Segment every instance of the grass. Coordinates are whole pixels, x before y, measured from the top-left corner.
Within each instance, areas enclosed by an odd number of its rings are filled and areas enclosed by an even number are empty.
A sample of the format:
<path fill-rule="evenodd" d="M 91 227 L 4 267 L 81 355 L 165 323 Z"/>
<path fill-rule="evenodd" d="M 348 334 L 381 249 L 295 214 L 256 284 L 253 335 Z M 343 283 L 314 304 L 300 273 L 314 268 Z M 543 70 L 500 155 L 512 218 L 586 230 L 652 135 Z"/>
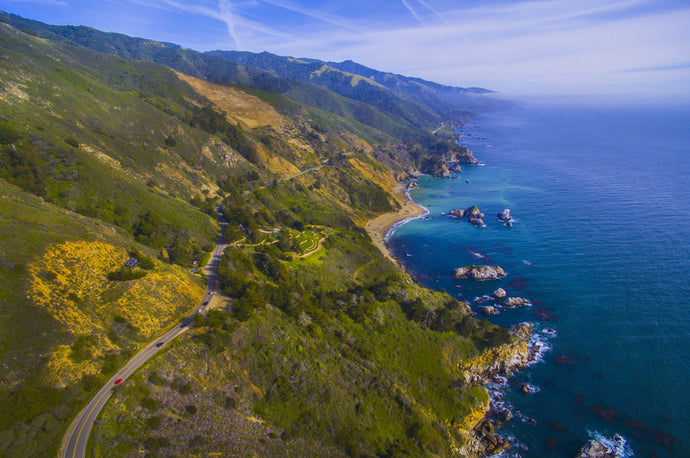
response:
<path fill-rule="evenodd" d="M 203 211 L 222 199 L 234 240 L 245 240 L 225 252 L 218 277 L 230 298 L 226 305 L 195 317 L 195 328 L 169 344 L 154 359 L 119 388 L 97 424 L 93 441 L 95 455 L 257 454 L 261 456 L 447 455 L 462 439 L 455 425 L 483 410 L 487 395 L 481 388 L 464 386 L 457 366 L 506 337 L 488 324 L 477 324 L 462 305 L 442 294 L 408 283 L 371 242 L 360 223 L 395 206 L 389 195 L 393 171 L 413 166 L 412 153 L 402 152 L 414 131 L 368 105 L 300 84 L 283 86 L 284 96 L 254 88 L 248 91 L 290 118 L 288 128 L 275 125 L 245 130 L 206 98 L 165 68 L 24 35 L 0 23 L 0 41 L 5 65 L 0 80 L 0 279 L 7 287 L 0 291 L 0 361 L 5 369 L 0 380 L 0 455 L 55 455 L 63 430 L 97 387 L 140 347 L 196 305 L 203 294 L 203 281 L 187 269 L 157 261 L 146 272 L 121 270 L 132 246 L 154 259 L 167 244 L 166 252 L 180 260 L 199 256 L 200 247 L 214 242 L 219 225 Z M 312 166 L 328 158 L 328 166 L 281 183 L 271 171 L 286 165 Z M 289 100 L 288 96 L 323 109 L 308 108 Z M 290 253 L 314 255 L 293 260 Z M 231 145 L 253 161 L 244 160 Z"/>
<path fill-rule="evenodd" d="M 0 388 L 0 454 L 47 455 L 56 453 L 63 430 L 101 378 L 111 374 L 119 365 L 118 361 L 133 353 L 139 346 L 194 306 L 203 293 L 202 284 L 177 267 L 156 263 L 155 269 L 143 279 L 126 282 L 109 282 L 106 277 L 109 270 L 128 259 L 128 248 L 137 245 L 116 227 L 59 208 L 0 179 L 0 279 L 4 286 L 0 291 L 0 361 L 5 368 Z M 79 336 L 91 336 L 85 342 Z"/>

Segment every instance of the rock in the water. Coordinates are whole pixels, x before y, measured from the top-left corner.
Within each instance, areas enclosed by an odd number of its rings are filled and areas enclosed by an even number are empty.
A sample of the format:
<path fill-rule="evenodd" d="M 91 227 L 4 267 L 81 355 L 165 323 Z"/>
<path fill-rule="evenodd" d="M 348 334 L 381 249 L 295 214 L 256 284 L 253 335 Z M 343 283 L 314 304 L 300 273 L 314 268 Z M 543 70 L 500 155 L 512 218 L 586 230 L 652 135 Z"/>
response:
<path fill-rule="evenodd" d="M 525 384 L 522 384 L 520 388 L 520 391 L 525 394 L 529 394 L 531 393 L 531 389 L 530 389 L 529 385 Z"/>
<path fill-rule="evenodd" d="M 484 220 L 481 218 L 472 218 L 468 220 L 471 221 L 469 222 L 478 227 L 484 227 L 485 225 Z"/>
<path fill-rule="evenodd" d="M 512 418 L 512 414 L 511 410 L 507 409 L 505 409 L 499 413 L 499 419 L 505 423 L 511 422 Z"/>
<path fill-rule="evenodd" d="M 470 223 L 476 226 L 481 227 L 485 226 L 483 219 L 484 215 L 476 205 L 470 207 L 465 210 L 465 215 Z"/>
<path fill-rule="evenodd" d="M 407 189 L 412 189 L 422 187 L 415 181 L 410 181 L 407 186 Z"/>
<path fill-rule="evenodd" d="M 449 214 L 452 216 L 460 219 L 464 217 L 464 209 L 452 209 Z"/>
<path fill-rule="evenodd" d="M 618 455 L 615 452 L 596 440 L 590 440 L 581 448 L 575 458 L 614 458 Z"/>
<path fill-rule="evenodd" d="M 505 290 L 502 288 L 498 288 L 497 290 L 492 293 L 491 292 L 491 297 L 495 298 L 496 299 L 500 299 L 505 298 L 507 294 Z"/>
<path fill-rule="evenodd" d="M 485 216 L 484 215 L 476 205 L 466 208 L 465 213 L 468 218 L 482 218 Z"/>
<path fill-rule="evenodd" d="M 510 209 L 504 209 L 503 211 L 497 214 L 498 219 L 504 222 L 507 222 L 511 220 L 512 218 L 510 213 Z"/>
<path fill-rule="evenodd" d="M 494 280 L 500 278 L 505 277 L 506 273 L 500 266 L 486 266 L 488 265 L 480 266 L 472 265 L 458 268 L 453 271 L 452 276 L 457 279 L 468 278 L 475 280 Z"/>
<path fill-rule="evenodd" d="M 530 304 L 529 300 L 524 298 L 518 297 L 509 297 L 505 299 L 504 298 L 503 304 L 504 306 L 509 308 L 520 307 L 525 306 Z"/>
<path fill-rule="evenodd" d="M 482 306 L 479 310 L 480 313 L 487 315 L 494 315 L 499 312 L 498 311 L 494 306 Z"/>

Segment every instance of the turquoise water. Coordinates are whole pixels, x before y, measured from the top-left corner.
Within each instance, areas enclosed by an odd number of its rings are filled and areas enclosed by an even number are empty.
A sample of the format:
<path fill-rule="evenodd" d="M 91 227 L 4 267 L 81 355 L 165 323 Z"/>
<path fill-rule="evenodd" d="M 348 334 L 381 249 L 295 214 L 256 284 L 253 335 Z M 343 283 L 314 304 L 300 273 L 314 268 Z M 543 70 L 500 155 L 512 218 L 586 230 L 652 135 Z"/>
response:
<path fill-rule="evenodd" d="M 484 117 L 465 126 L 463 141 L 485 165 L 466 168 L 457 179 L 419 178 L 422 188 L 410 191 L 413 199 L 430 210 L 429 217 L 404 224 L 391 235 L 388 243 L 396 256 L 421 283 L 469 302 L 502 286 L 511 295 L 529 298 L 534 304 L 527 308 L 504 310 L 490 320 L 505 327 L 523 321 L 532 322 L 546 351 L 541 360 L 500 386 L 504 407 L 511 407 L 515 418 L 499 430 L 515 444 L 508 456 L 572 456 L 588 438 L 618 439 L 627 456 L 690 456 L 690 191 L 690 108 L 531 106 Z M 484 282 L 451 279 L 452 269 L 469 264 L 499 264 L 509 273 L 504 280 Z M 476 204 L 486 215 L 484 229 L 442 213 Z M 516 222 L 511 229 L 502 225 L 494 215 L 509 207 Z M 534 385 L 540 391 L 527 395 L 518 391 L 522 383 Z"/>

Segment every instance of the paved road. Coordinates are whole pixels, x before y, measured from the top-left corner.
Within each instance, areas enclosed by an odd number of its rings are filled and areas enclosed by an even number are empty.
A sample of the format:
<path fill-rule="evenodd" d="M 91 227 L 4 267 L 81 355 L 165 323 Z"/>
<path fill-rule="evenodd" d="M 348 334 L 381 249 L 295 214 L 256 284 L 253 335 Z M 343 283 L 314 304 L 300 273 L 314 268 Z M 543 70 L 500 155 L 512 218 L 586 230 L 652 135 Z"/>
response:
<path fill-rule="evenodd" d="M 178 324 L 154 341 L 150 343 L 138 353 L 105 384 L 72 423 L 63 439 L 62 458 L 84 458 L 89 435 L 94 422 L 109 398 L 117 388 L 116 381 L 121 378 L 122 383 L 133 373 L 143 365 L 169 342 L 184 332 L 192 326 L 192 320 L 194 315 L 203 311 L 217 289 L 218 284 L 217 275 L 217 268 L 224 249 L 223 240 L 223 234 L 227 224 L 223 220 L 220 205 L 217 210 L 221 229 L 217 244 L 205 269 L 208 281 L 206 291 L 200 304 L 186 317 Z"/>

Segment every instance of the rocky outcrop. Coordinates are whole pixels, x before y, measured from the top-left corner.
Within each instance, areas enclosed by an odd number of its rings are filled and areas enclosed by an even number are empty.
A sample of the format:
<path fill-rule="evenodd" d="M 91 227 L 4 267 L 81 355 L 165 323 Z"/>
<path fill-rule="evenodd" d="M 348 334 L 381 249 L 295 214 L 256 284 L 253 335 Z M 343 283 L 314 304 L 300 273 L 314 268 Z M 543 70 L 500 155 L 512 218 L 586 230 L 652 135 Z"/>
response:
<path fill-rule="evenodd" d="M 452 174 L 451 170 L 448 167 L 444 162 L 438 169 L 434 174 L 434 176 L 441 178 L 447 178 L 451 176 Z"/>
<path fill-rule="evenodd" d="M 476 384 L 487 384 L 497 375 L 506 376 L 518 369 L 523 368 L 534 359 L 535 351 L 528 346 L 533 330 L 532 324 L 523 323 L 512 327 L 509 331 L 514 340 L 510 343 L 489 349 L 477 357 L 459 364 L 458 369 L 462 372 L 467 383 Z M 457 456 L 474 457 L 483 457 L 495 455 L 508 448 L 509 444 L 495 434 L 494 424 L 486 417 L 490 410 L 488 401 L 480 417 L 478 411 L 474 411 L 459 425 L 453 425 L 463 437 L 462 445 L 457 448 Z M 504 421 L 510 421 L 512 414 L 507 409 L 500 418 Z"/>
<path fill-rule="evenodd" d="M 511 221 L 512 218 L 510 213 L 510 209 L 504 209 L 503 211 L 498 213 L 497 215 L 498 219 L 504 222 L 505 222 Z"/>
<path fill-rule="evenodd" d="M 471 207 L 470 207 L 465 211 L 465 215 L 470 223 L 476 226 L 481 227 L 485 226 L 483 219 L 484 215 L 479 209 L 476 205 Z"/>
<path fill-rule="evenodd" d="M 458 163 L 457 163 L 450 165 L 450 167 L 449 168 L 451 172 L 456 173 L 460 173 L 462 172 L 462 168 L 460 164 Z"/>
<path fill-rule="evenodd" d="M 469 165 L 479 165 L 480 163 L 473 154 L 470 150 L 465 147 L 461 147 L 461 150 L 455 153 L 453 157 L 455 160 L 462 164 Z"/>
<path fill-rule="evenodd" d="M 601 443 L 595 440 L 590 440 L 579 450 L 575 458 L 614 458 L 617 456 L 616 452 L 610 449 Z"/>
<path fill-rule="evenodd" d="M 467 383 L 482 384 L 489 383 L 493 377 L 497 375 L 508 376 L 516 370 L 526 367 L 535 357 L 536 350 L 529 345 L 533 330 L 531 323 L 521 323 L 510 328 L 509 332 L 514 339 L 511 343 L 489 349 L 474 358 L 462 363 L 458 366 L 462 373 Z"/>
<path fill-rule="evenodd" d="M 503 300 L 502 304 L 506 307 L 511 308 L 520 307 L 530 305 L 530 301 L 527 299 L 519 297 L 508 297 Z"/>
<path fill-rule="evenodd" d="M 470 207 L 466 209 L 453 209 L 449 212 L 450 216 L 462 219 L 464 216 L 471 223 L 476 226 L 480 227 L 484 227 L 485 223 L 483 219 L 485 215 L 481 212 L 479 208 L 475 205 Z"/>
<path fill-rule="evenodd" d="M 457 279 L 468 278 L 480 281 L 489 280 L 493 280 L 505 277 L 506 273 L 501 267 L 484 265 L 484 266 L 472 265 L 458 268 L 453 271 L 452 276 Z"/>
<path fill-rule="evenodd" d="M 465 216 L 464 215 L 465 210 L 463 209 L 452 209 L 449 213 L 450 216 L 461 219 Z"/>
<path fill-rule="evenodd" d="M 495 299 L 500 299 L 505 298 L 507 294 L 505 290 L 503 288 L 499 288 L 492 293 L 491 292 L 491 297 L 493 297 Z"/>
<path fill-rule="evenodd" d="M 407 185 L 406 187 L 409 191 L 409 189 L 413 189 L 421 187 L 416 181 L 410 181 Z"/>
<path fill-rule="evenodd" d="M 495 434 L 495 426 L 489 419 L 483 419 L 471 430 L 465 434 L 465 442 L 459 450 L 458 456 L 469 457 L 480 457 L 493 456 L 510 447 L 505 439 Z"/>
<path fill-rule="evenodd" d="M 479 312 L 485 315 L 494 315 L 498 313 L 498 311 L 494 306 L 486 305 L 488 306 L 484 306 L 480 307 Z"/>

